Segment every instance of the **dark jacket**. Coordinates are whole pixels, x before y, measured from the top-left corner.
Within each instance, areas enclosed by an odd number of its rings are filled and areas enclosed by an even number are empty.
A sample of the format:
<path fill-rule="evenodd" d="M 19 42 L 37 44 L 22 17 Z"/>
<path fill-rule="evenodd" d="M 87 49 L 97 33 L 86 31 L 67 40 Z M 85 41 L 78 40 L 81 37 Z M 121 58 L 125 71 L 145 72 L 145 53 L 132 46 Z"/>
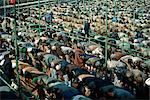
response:
<path fill-rule="evenodd" d="M 9 58 L 5 58 L 4 64 L 2 65 L 2 69 L 4 73 L 9 79 L 13 79 L 15 77 L 14 74 L 14 69 L 12 67 L 12 63 L 10 59 Z"/>
<path fill-rule="evenodd" d="M 84 27 L 85 34 L 89 35 L 90 25 L 90 23 L 89 22 L 85 22 Z"/>

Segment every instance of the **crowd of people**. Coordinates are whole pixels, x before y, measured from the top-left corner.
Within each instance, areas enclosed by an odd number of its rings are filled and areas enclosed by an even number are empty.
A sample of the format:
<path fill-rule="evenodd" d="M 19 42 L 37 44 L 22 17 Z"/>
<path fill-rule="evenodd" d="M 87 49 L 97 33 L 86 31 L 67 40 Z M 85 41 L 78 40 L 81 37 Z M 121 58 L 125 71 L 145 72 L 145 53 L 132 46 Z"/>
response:
<path fill-rule="evenodd" d="M 74 4 L 68 3 L 45 5 L 41 6 L 41 8 L 29 8 L 30 11 L 23 10 L 14 16 L 14 14 L 6 13 L 7 17 L 0 17 L 0 76 L 0 95 L 2 99 L 26 99 L 24 98 L 47 100 L 51 99 L 80 100 L 80 99 L 87 100 L 95 100 L 100 99 L 105 100 L 110 99 L 140 99 L 148 100 L 150 96 L 149 92 L 150 86 L 150 36 L 150 29 L 149 10 L 145 2 L 134 2 L 133 0 L 117 2 L 117 6 L 114 6 L 114 2 L 110 0 L 107 3 L 99 0 L 94 0 L 90 2 L 83 2 L 79 1 Z M 139 8 L 143 7 L 143 13 L 136 11 L 135 6 Z M 117 12 L 113 9 L 122 9 Z M 130 11 L 124 11 L 124 9 L 128 10 Z"/>

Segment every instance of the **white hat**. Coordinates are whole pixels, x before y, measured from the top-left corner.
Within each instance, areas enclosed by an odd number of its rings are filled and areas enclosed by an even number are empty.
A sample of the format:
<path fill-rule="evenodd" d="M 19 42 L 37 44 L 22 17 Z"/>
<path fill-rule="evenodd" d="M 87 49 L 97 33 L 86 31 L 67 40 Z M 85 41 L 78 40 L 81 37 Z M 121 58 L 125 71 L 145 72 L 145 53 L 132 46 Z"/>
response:
<path fill-rule="evenodd" d="M 41 17 L 43 18 L 41 19 L 45 21 L 45 17 Z"/>
<path fill-rule="evenodd" d="M 9 38 L 7 38 L 7 41 L 11 41 L 11 39 Z"/>
<path fill-rule="evenodd" d="M 52 50 L 56 50 L 56 46 L 52 46 L 51 48 Z"/>
<path fill-rule="evenodd" d="M 19 32 L 18 35 L 19 36 L 23 33 Z"/>
<path fill-rule="evenodd" d="M 149 86 L 150 86 L 150 78 L 146 79 L 145 84 Z"/>
<path fill-rule="evenodd" d="M 56 65 L 56 70 L 60 70 L 61 69 L 61 65 L 59 64 L 60 65 Z"/>
<path fill-rule="evenodd" d="M 135 38 L 134 43 L 138 43 L 139 42 L 137 38 L 136 40 Z"/>
<path fill-rule="evenodd" d="M 27 51 L 30 52 L 32 51 L 32 48 L 27 48 Z"/>

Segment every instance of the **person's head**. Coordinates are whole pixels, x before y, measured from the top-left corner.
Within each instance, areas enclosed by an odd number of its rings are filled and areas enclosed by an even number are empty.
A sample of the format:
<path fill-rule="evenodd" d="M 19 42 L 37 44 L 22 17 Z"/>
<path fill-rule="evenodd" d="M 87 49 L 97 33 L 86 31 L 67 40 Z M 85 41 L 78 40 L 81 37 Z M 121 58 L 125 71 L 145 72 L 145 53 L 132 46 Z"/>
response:
<path fill-rule="evenodd" d="M 94 65 L 95 68 L 99 68 L 102 67 L 102 63 L 100 61 L 96 61 Z"/>
<path fill-rule="evenodd" d="M 128 63 L 130 64 L 133 63 L 132 59 L 128 59 Z"/>
<path fill-rule="evenodd" d="M 84 96 L 85 96 L 89 97 L 91 93 L 91 91 L 88 86 L 83 86 L 81 90 Z"/>
<path fill-rule="evenodd" d="M 61 64 L 59 64 L 55 66 L 55 69 L 58 70 L 56 71 L 61 70 Z"/>
<path fill-rule="evenodd" d="M 6 18 L 6 20 L 10 25 L 11 20 L 8 18 Z"/>

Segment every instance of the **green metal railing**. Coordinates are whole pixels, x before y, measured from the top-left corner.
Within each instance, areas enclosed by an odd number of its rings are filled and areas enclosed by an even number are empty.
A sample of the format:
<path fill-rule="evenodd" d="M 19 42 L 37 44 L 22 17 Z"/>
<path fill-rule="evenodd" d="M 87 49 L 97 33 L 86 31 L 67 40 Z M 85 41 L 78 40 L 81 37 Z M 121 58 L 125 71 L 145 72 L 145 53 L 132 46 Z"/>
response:
<path fill-rule="evenodd" d="M 14 6 L 10 5 L 5 6 L 5 1 L 4 3 L 3 1 L 4 5 L 3 7 L 0 7 L 0 9 L 4 9 L 4 19 L 6 16 L 7 8 L 11 8 L 14 7 L 14 14 L 19 16 L 20 9 L 24 9 L 28 8 L 28 13 L 31 17 L 31 10 L 34 4 L 34 8 L 38 8 L 38 12 L 39 14 L 38 18 L 39 22 L 37 23 L 30 23 L 29 26 L 34 26 L 38 25 L 38 28 L 33 28 L 30 30 L 38 30 L 37 35 L 38 33 L 38 37 L 41 32 L 41 29 L 44 29 L 41 26 L 41 16 L 42 18 L 41 11 L 41 5 L 47 5 L 46 8 L 46 12 L 49 5 L 50 8 L 50 4 L 54 4 L 56 3 L 60 4 L 62 2 L 59 0 L 40 0 L 33 2 L 29 2 L 20 4 L 20 2 Z M 112 39 L 108 37 L 109 33 L 108 26 L 108 13 L 111 8 L 109 3 L 108 0 L 105 0 L 104 3 L 105 5 L 106 3 L 106 9 L 104 10 L 105 14 L 105 18 L 106 32 L 105 40 L 104 41 L 100 40 L 99 41 L 105 42 L 105 46 L 103 47 L 105 51 L 105 66 L 107 66 L 107 60 L 108 60 L 107 56 L 108 50 L 108 46 L 112 45 L 108 40 Z M 15 45 L 16 63 L 17 79 L 17 83 L 20 88 L 20 79 L 18 71 L 18 54 L 17 37 L 17 30 L 21 27 L 16 27 L 16 22 L 17 20 L 15 18 L 15 28 L 11 31 L 14 33 L 15 37 Z M 117 6 L 120 6 L 116 4 L 121 4 L 121 0 L 117 1 L 118 0 L 114 0 L 114 6 L 113 10 L 115 14 L 114 17 L 117 17 L 117 13 L 120 12 L 122 12 L 127 13 L 132 11 L 128 11 L 130 10 L 124 9 L 127 7 L 122 8 Z M 90 14 L 92 13 L 91 10 L 90 4 L 93 3 L 95 3 L 90 0 L 84 0 L 82 1 L 84 5 L 83 11 L 86 13 L 88 13 L 88 18 L 91 19 L 91 18 Z M 80 36 L 75 34 L 73 35 L 69 33 L 65 33 L 70 37 L 78 40 L 87 39 L 90 41 L 91 41 L 95 40 L 92 38 L 98 34 L 92 32 L 92 36 L 90 37 L 86 37 Z M 139 57 L 145 60 L 149 59 L 144 57 L 145 56 L 140 56 L 141 54 L 142 53 L 136 50 L 132 50 L 131 48 L 131 52 L 133 52 L 136 54 L 131 53 L 129 54 L 135 56 L 139 55 Z M 61 30 L 53 28 L 51 25 L 47 24 L 45 24 L 45 31 L 48 28 L 58 31 L 62 31 Z M 73 1 L 70 2 L 78 2 L 77 1 L 79 0 L 75 0 Z M 144 18 L 143 14 L 144 9 L 142 13 L 138 13 L 141 14 Z M 81 12 L 78 12 L 80 17 L 81 13 Z M 21 94 L 21 89 L 19 90 L 20 94 Z M 128 54 L 130 53 L 126 52 L 124 53 Z M 140 8 L 143 9 L 145 8 L 143 7 Z M 67 28 L 69 27 L 65 26 L 63 26 Z M 68 0 L 69 3 L 70 1 L 71 0 Z M 122 51 L 124 51 L 121 47 Z M 125 42 L 123 41 L 122 41 L 123 43 Z M 150 49 L 148 48 L 147 48 L 148 50 Z M 5 83 L 5 80 L 4 81 Z M 8 85 L 9 87 L 9 84 Z"/>

